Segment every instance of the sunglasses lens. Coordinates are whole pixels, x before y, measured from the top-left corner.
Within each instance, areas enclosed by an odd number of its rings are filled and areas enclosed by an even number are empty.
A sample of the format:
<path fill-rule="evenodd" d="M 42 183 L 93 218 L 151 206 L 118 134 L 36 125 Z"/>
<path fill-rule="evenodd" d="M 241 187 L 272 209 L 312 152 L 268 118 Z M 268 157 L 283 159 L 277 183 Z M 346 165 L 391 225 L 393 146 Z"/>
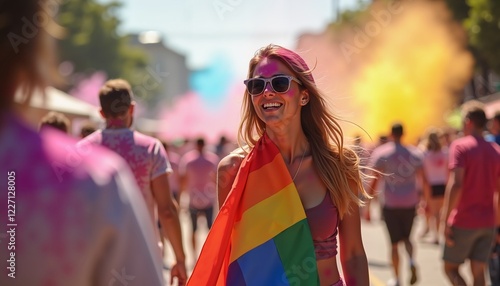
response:
<path fill-rule="evenodd" d="M 265 81 L 261 79 L 252 79 L 247 82 L 247 86 L 248 92 L 252 95 L 257 95 L 263 92 L 265 84 Z"/>
<path fill-rule="evenodd" d="M 245 81 L 247 89 L 250 94 L 255 96 L 260 95 L 264 91 L 266 84 L 268 80 L 257 78 L 253 78 Z M 287 92 L 290 87 L 291 81 L 288 77 L 284 76 L 277 76 L 271 79 L 271 84 L 272 88 L 275 92 L 282 93 Z"/>
<path fill-rule="evenodd" d="M 290 81 L 287 77 L 275 77 L 272 81 L 272 86 L 275 91 L 280 93 L 285 92 L 289 89 Z"/>

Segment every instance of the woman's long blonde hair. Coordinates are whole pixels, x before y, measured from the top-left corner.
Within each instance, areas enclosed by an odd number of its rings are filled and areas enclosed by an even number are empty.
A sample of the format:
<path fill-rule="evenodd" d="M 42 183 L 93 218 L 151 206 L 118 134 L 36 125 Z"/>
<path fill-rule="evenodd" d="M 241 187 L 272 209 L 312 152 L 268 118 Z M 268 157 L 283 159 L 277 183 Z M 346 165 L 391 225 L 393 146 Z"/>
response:
<path fill-rule="evenodd" d="M 439 129 L 433 128 L 428 130 L 426 140 L 426 150 L 436 152 L 441 151 L 442 147 L 440 140 L 441 135 L 441 131 Z"/>
<path fill-rule="evenodd" d="M 265 58 L 276 59 L 286 65 L 302 83 L 301 88 L 307 90 L 309 94 L 309 103 L 302 108 L 301 117 L 301 124 L 303 131 L 309 142 L 314 166 L 318 172 L 321 179 L 328 189 L 341 217 L 348 212 L 351 204 L 362 205 L 363 201 L 351 188 L 357 188 L 362 196 L 369 197 L 364 188 L 362 175 L 359 167 L 360 160 L 353 150 L 344 146 L 342 129 L 338 122 L 338 118 L 329 112 L 324 98 L 317 88 L 311 72 L 304 60 L 297 53 L 276 45 L 269 45 L 257 51 L 249 64 L 248 78 L 252 77 L 257 64 Z M 244 142 L 252 148 L 265 132 L 265 124 L 258 116 L 253 106 L 250 94 L 245 90 L 242 109 L 242 118 L 238 133 L 238 141 L 240 145 Z"/>

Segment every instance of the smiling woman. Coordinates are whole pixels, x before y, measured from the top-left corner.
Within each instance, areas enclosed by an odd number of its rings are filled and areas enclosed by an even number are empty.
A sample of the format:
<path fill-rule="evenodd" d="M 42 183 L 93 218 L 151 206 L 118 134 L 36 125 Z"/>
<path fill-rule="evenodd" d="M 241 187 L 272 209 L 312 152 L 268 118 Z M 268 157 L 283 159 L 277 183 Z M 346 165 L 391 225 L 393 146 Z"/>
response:
<path fill-rule="evenodd" d="M 303 59 L 293 51 L 274 45 L 269 45 L 259 50 L 250 62 L 243 103 L 243 115 L 239 132 L 240 146 L 243 141 L 247 145 L 222 159 L 219 165 L 217 186 L 220 212 L 210 232 L 197 264 L 188 283 L 192 285 L 290 285 L 298 283 L 302 285 L 344 285 L 344 281 L 349 285 L 368 285 L 368 268 L 360 231 L 359 205 L 363 204 L 360 197 L 369 197 L 363 187 L 363 178 L 359 168 L 359 159 L 352 150 L 343 145 L 343 134 L 336 117 L 328 111 L 323 97 L 316 86 L 312 73 Z M 343 279 L 337 264 L 337 233 L 339 238 Z"/>

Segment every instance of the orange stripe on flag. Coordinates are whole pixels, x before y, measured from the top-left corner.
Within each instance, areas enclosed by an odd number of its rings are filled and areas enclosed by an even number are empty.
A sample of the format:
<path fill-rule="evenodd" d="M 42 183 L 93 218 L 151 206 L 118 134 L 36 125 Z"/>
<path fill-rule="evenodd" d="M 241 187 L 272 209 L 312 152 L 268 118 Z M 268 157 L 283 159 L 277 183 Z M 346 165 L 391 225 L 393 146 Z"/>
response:
<path fill-rule="evenodd" d="M 279 153 L 278 153 L 274 160 L 258 169 L 249 173 L 248 180 L 247 179 L 246 189 L 254 191 L 244 193 L 242 203 L 240 210 L 240 214 L 262 201 L 279 192 L 288 185 L 292 183 L 290 175 L 284 172 L 277 172 L 277 170 L 287 170 Z M 263 178 L 269 177 L 269 173 L 273 175 L 273 180 L 267 180 Z"/>

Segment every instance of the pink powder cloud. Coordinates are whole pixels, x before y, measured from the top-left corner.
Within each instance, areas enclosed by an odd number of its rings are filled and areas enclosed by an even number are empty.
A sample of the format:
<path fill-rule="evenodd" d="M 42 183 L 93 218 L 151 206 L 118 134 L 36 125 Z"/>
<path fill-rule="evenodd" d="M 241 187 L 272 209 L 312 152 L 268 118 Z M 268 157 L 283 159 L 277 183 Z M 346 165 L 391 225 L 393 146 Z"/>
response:
<path fill-rule="evenodd" d="M 201 96 L 192 91 L 182 96 L 174 103 L 172 107 L 160 112 L 160 119 L 165 124 L 162 124 L 161 130 L 158 134 L 159 137 L 166 140 L 173 140 L 183 138 L 191 138 L 199 136 L 203 136 L 210 142 L 216 142 L 222 134 L 232 140 L 236 140 L 238 127 L 240 120 L 240 113 L 244 87 L 232 85 L 228 93 L 221 102 L 216 104 L 204 102 Z"/>

